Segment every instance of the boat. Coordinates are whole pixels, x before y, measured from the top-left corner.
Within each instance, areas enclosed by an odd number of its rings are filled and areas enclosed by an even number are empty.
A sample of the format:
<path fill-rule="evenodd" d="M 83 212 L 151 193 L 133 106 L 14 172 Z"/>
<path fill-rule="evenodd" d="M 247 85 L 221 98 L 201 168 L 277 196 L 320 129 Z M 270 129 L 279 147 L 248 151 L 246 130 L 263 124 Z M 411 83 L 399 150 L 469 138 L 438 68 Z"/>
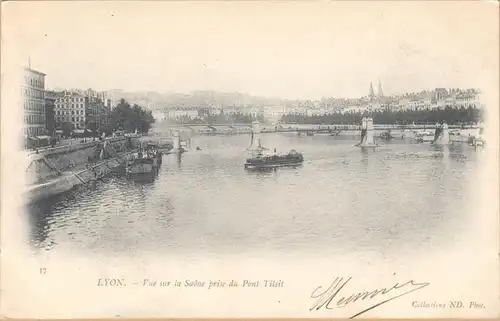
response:
<path fill-rule="evenodd" d="M 472 143 L 471 145 L 475 147 L 484 147 L 485 144 L 485 140 L 484 139 L 480 134 L 472 139 Z"/>
<path fill-rule="evenodd" d="M 267 169 L 288 166 L 297 166 L 302 164 L 304 160 L 302 154 L 292 149 L 288 154 L 283 155 L 276 153 L 276 149 L 274 149 L 274 154 L 269 154 L 268 148 L 261 146 L 260 133 L 260 127 L 258 122 L 254 122 L 251 137 L 251 142 L 250 146 L 247 150 L 251 152 L 251 157 L 247 159 L 244 165 L 244 169 L 253 170 Z"/>
<path fill-rule="evenodd" d="M 127 163 L 126 169 L 126 173 L 128 176 L 141 174 L 151 174 L 154 172 L 153 159 L 145 157 L 141 157 L 139 158 L 135 158 Z"/>
<path fill-rule="evenodd" d="M 162 162 L 162 152 L 157 149 L 155 145 L 148 144 L 145 148 L 140 150 L 127 160 L 125 168 L 125 172 L 127 176 L 140 175 L 149 174 L 153 174 L 157 172 Z"/>
<path fill-rule="evenodd" d="M 279 154 L 269 155 L 264 154 L 261 150 L 255 157 L 249 158 L 246 161 L 245 166 L 244 164 L 245 169 L 262 169 L 282 167 L 289 166 L 297 166 L 302 164 L 304 159 L 302 154 L 292 149 L 288 154 L 280 155 Z"/>
<path fill-rule="evenodd" d="M 340 130 L 333 129 L 329 128 L 325 129 L 320 129 L 317 131 L 316 131 L 315 135 L 323 135 L 334 136 L 338 136 L 340 132 Z"/>
<path fill-rule="evenodd" d="M 483 136 L 484 128 L 482 127 L 480 127 L 479 132 L 478 134 L 472 137 L 471 141 L 471 145 L 475 147 L 484 147 L 485 143 L 485 140 Z"/>
<path fill-rule="evenodd" d="M 429 142 L 433 142 L 434 140 L 434 135 L 432 132 L 428 131 L 415 131 L 414 137 L 415 141 L 419 142 L 420 143 Z"/>
<path fill-rule="evenodd" d="M 328 135 L 333 136 L 338 136 L 339 135 L 341 131 L 339 130 L 335 130 L 333 131 Z"/>
<path fill-rule="evenodd" d="M 159 168 L 158 167 L 162 164 L 162 159 L 163 153 L 161 149 L 160 145 L 153 143 L 148 143 L 145 149 L 145 151 L 147 155 L 155 160 L 155 167 Z"/>
<path fill-rule="evenodd" d="M 380 137 L 382 138 L 380 139 L 386 140 L 390 140 L 394 138 L 391 134 L 390 130 L 388 131 L 384 131 L 386 132 L 381 133 Z"/>

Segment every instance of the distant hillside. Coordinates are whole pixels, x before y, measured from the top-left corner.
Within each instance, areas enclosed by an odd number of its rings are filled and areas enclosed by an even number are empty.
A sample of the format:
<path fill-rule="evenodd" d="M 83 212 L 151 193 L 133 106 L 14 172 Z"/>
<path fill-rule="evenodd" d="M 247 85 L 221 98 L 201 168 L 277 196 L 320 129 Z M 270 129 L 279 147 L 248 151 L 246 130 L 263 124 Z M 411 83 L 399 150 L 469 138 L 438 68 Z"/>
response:
<path fill-rule="evenodd" d="M 194 91 L 186 94 L 180 93 L 161 93 L 148 91 L 138 92 L 127 92 L 115 89 L 108 91 L 109 96 L 113 101 L 117 101 L 122 98 L 132 103 L 136 103 L 144 107 L 149 108 L 194 107 L 225 106 L 231 106 L 235 105 L 240 106 L 245 105 L 256 106 L 260 105 L 265 106 L 282 105 L 284 101 L 278 98 L 270 98 L 254 96 L 236 92 L 232 93 L 228 93 L 209 91 Z"/>

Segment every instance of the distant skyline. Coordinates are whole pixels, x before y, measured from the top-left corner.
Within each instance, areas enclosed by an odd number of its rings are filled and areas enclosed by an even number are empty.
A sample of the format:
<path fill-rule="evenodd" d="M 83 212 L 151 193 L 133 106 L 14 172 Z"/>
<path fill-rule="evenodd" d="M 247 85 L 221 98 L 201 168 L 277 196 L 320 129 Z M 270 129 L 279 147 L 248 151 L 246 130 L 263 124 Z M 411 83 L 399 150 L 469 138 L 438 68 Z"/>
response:
<path fill-rule="evenodd" d="M 148 2 L 144 3 L 128 2 L 115 3 L 107 2 L 13 2 L 4 7 L 16 20 L 6 20 L 6 31 L 2 32 L 6 44 L 15 44 L 12 54 L 19 64 L 27 66 L 29 58 L 32 68 L 46 73 L 46 88 L 92 88 L 98 90 L 121 89 L 125 91 L 147 91 L 185 93 L 198 90 L 246 93 L 250 95 L 288 99 L 320 99 L 324 97 L 354 98 L 368 95 L 370 83 L 377 87 L 380 78 L 385 95 L 437 88 L 480 88 L 490 82 L 491 68 L 498 67 L 498 33 L 492 32 L 498 21 L 494 4 L 471 2 L 316 2 L 312 3 L 296 2 L 285 3 L 269 2 L 198 2 L 184 3 Z"/>

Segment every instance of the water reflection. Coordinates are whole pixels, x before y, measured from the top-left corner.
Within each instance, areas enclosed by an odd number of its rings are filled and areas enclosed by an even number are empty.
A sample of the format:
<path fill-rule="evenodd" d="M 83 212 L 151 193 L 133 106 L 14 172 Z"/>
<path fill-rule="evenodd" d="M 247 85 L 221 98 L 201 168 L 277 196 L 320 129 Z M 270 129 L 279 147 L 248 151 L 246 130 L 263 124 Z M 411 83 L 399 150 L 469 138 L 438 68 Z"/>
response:
<path fill-rule="evenodd" d="M 181 168 L 182 158 L 182 153 L 177 153 L 176 156 L 178 168 Z"/>
<path fill-rule="evenodd" d="M 26 211 L 29 215 L 27 217 L 29 224 L 30 229 L 28 232 L 30 236 L 30 244 L 37 246 L 43 243 L 47 238 L 49 230 L 48 229 L 48 222 L 53 212 L 52 208 L 55 202 L 49 199 L 44 202 L 41 202 L 35 205 L 31 205 L 27 206 Z"/>

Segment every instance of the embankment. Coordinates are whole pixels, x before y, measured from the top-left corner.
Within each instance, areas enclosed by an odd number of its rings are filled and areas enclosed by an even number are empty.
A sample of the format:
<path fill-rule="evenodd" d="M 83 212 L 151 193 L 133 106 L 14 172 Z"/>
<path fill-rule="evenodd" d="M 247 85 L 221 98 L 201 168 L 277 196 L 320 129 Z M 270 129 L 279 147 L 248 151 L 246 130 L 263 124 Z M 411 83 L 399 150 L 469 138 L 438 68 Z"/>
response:
<path fill-rule="evenodd" d="M 61 171 L 64 171 L 73 167 L 88 163 L 94 159 L 98 159 L 101 150 L 105 142 L 103 141 L 91 141 L 93 142 L 79 143 L 80 144 L 62 146 L 49 149 L 43 151 L 42 154 Z M 137 144 L 140 138 L 139 136 L 135 137 L 114 137 L 106 139 L 112 148 L 118 153 L 137 148 Z"/>
<path fill-rule="evenodd" d="M 138 147 L 140 136 L 131 136 L 129 137 L 123 137 L 109 138 L 104 141 L 97 141 L 57 147 L 44 150 L 38 154 L 31 155 L 26 171 L 27 177 L 27 186 L 24 199 L 25 198 L 28 203 L 32 203 L 65 192 L 78 185 L 87 183 L 91 181 L 99 179 L 120 168 L 125 162 L 125 158 L 132 151 Z"/>

